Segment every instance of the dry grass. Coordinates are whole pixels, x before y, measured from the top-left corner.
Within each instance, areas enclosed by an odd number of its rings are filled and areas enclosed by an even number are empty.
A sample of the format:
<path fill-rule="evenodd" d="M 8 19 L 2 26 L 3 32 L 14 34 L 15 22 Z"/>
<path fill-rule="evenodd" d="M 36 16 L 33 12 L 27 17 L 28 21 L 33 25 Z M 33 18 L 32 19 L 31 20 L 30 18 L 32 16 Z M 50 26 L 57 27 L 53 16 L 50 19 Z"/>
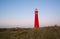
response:
<path fill-rule="evenodd" d="M 0 28 L 0 39 L 60 39 L 60 27 L 56 26 L 52 27 L 47 27 L 35 29 L 33 28 Z"/>

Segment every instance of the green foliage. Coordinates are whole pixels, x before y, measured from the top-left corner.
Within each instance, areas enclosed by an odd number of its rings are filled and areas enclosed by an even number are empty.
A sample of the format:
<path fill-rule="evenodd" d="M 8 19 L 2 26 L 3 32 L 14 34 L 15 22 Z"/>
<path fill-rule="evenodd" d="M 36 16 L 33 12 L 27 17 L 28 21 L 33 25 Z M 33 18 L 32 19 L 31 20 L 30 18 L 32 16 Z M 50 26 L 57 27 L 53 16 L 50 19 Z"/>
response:
<path fill-rule="evenodd" d="M 60 39 L 60 27 L 58 26 L 52 26 L 50 27 L 38 28 L 37 29 L 33 28 L 0 28 L 0 39 Z"/>

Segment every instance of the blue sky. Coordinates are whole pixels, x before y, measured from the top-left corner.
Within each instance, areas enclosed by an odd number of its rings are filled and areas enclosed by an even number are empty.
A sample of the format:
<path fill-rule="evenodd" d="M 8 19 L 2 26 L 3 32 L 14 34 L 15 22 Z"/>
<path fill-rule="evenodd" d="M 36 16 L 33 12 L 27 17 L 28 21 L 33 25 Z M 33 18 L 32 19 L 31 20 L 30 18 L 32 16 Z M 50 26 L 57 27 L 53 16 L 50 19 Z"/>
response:
<path fill-rule="evenodd" d="M 48 26 L 52 25 L 56 25 L 54 24 L 60 25 L 60 0 L 0 0 L 0 26 L 4 27 L 7 26 L 7 27 L 10 26 L 18 26 L 22 27 L 20 26 L 25 27 L 33 27 L 34 23 L 34 12 L 35 8 L 38 8 L 39 14 L 39 20 L 40 22 L 39 23 L 41 27 L 42 27 L 50 25 Z"/>

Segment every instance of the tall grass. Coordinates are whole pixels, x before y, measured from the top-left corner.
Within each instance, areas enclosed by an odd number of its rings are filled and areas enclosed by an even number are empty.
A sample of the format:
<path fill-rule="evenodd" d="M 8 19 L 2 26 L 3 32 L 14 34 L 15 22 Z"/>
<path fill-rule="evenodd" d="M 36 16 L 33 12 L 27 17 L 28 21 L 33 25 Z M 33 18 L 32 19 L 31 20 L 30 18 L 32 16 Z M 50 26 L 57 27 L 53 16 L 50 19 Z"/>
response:
<path fill-rule="evenodd" d="M 0 28 L 0 39 L 60 39 L 60 27 L 58 26 L 52 26 L 50 27 L 45 27 L 36 29 L 34 28 Z"/>

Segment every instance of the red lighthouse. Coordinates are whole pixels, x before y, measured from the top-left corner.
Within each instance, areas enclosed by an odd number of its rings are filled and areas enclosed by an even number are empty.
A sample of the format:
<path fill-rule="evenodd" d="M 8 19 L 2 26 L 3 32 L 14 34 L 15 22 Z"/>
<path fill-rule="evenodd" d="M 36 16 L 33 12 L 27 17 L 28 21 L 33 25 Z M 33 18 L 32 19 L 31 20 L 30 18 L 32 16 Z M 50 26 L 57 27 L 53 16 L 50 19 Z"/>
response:
<path fill-rule="evenodd" d="M 38 13 L 38 9 L 36 7 L 35 12 L 35 17 L 34 24 L 34 28 L 39 28 L 39 24 Z"/>

